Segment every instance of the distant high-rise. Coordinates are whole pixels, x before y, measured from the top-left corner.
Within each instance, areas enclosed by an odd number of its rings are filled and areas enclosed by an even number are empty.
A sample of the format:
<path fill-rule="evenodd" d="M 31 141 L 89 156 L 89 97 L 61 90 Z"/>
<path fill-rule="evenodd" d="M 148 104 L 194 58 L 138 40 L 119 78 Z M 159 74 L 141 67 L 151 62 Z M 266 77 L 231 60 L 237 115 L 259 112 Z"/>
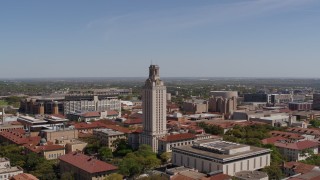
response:
<path fill-rule="evenodd" d="M 155 65 L 150 65 L 149 70 L 149 78 L 145 82 L 142 93 L 142 97 L 143 119 L 143 131 L 140 137 L 140 144 L 146 144 L 151 146 L 154 152 L 158 152 L 158 139 L 166 135 L 167 131 L 166 126 L 166 87 L 163 82 L 160 78 L 159 73 L 159 66 Z"/>

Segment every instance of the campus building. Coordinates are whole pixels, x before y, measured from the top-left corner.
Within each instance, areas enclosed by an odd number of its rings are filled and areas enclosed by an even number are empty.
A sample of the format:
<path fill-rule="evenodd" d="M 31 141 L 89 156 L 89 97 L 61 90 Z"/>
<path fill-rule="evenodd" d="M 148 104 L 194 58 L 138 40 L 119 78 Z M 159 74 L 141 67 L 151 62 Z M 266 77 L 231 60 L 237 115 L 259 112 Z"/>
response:
<path fill-rule="evenodd" d="M 146 144 L 151 146 L 154 152 L 158 152 L 158 139 L 166 135 L 167 131 L 166 124 L 166 87 L 163 82 L 160 78 L 159 70 L 159 66 L 155 65 L 150 65 L 149 70 L 149 78 L 145 82 L 142 92 L 142 96 L 143 118 L 143 131 L 140 135 L 140 144 Z"/>
<path fill-rule="evenodd" d="M 196 142 L 192 145 L 177 147 L 173 147 L 172 150 L 173 154 L 172 159 L 172 164 L 179 166 L 183 166 L 196 169 L 202 172 L 211 173 L 209 172 L 221 171 L 225 174 L 233 176 L 238 172 L 245 171 L 251 171 L 258 170 L 270 165 L 270 150 L 268 149 L 261 148 L 230 142 L 218 140 L 205 140 Z"/>

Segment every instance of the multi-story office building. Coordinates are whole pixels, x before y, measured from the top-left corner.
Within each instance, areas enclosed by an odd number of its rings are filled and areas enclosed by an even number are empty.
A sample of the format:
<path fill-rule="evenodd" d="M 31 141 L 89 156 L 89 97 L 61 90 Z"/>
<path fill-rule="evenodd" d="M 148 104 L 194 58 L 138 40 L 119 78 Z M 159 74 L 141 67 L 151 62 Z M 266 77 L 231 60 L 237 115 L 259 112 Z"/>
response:
<path fill-rule="evenodd" d="M 140 135 L 140 144 L 146 144 L 151 146 L 154 152 L 158 152 L 158 139 L 166 135 L 167 131 L 166 124 L 166 87 L 163 82 L 160 78 L 159 71 L 159 66 L 155 65 L 150 65 L 149 70 L 149 78 L 145 82 L 142 93 L 142 97 L 143 119 L 143 131 Z"/>
<path fill-rule="evenodd" d="M 270 103 L 271 101 L 271 97 L 267 94 L 260 94 L 256 93 L 258 94 L 244 94 L 244 102 L 261 102 Z"/>
<path fill-rule="evenodd" d="M 19 112 L 27 114 L 56 114 L 63 113 L 63 106 L 64 96 L 50 97 L 52 96 L 42 97 L 43 96 L 39 97 L 38 96 L 36 97 L 31 97 L 24 99 L 20 101 L 20 105 Z"/>
<path fill-rule="evenodd" d="M 313 109 L 316 110 L 320 110 L 320 93 L 316 93 L 318 94 L 313 94 Z"/>
<path fill-rule="evenodd" d="M 66 96 L 64 103 L 64 114 L 68 114 L 76 112 L 98 111 L 106 111 L 115 110 L 119 112 L 121 111 L 121 104 L 120 100 L 116 97 L 112 97 L 93 95 L 87 95 L 89 96 L 83 95 L 77 95 L 73 96 L 69 95 L 71 96 Z"/>
<path fill-rule="evenodd" d="M 304 102 L 290 102 L 288 105 L 290 110 L 294 111 L 298 110 L 299 111 L 305 111 L 312 110 L 312 103 Z"/>
<path fill-rule="evenodd" d="M 172 150 L 173 154 L 172 159 L 172 164 L 179 166 L 183 166 L 196 169 L 202 172 L 210 173 L 211 172 L 221 171 L 225 174 L 233 176 L 238 172 L 243 171 L 251 171 L 258 170 L 270 165 L 270 150 L 256 147 L 218 140 L 208 140 L 204 141 L 200 141 L 196 142 L 192 145 L 183 146 L 179 147 L 173 147 Z"/>

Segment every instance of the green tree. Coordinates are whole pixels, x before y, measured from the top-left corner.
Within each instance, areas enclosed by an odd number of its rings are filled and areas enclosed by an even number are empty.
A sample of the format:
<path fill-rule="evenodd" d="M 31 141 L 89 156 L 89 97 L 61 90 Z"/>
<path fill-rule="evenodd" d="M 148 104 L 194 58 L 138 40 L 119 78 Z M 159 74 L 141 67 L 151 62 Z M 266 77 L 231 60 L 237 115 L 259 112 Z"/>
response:
<path fill-rule="evenodd" d="M 164 162 L 164 164 L 168 163 L 171 158 L 171 153 L 167 152 L 163 152 L 160 156 L 160 158 L 163 164 Z"/>
<path fill-rule="evenodd" d="M 109 175 L 104 179 L 107 180 L 122 180 L 123 178 L 124 177 L 120 174 L 116 173 L 113 173 Z"/>
<path fill-rule="evenodd" d="M 141 173 L 143 168 L 141 163 L 139 163 L 139 159 L 132 153 L 128 153 L 125 158 L 120 162 L 119 167 L 119 172 L 124 175 L 126 176 L 130 176 L 131 177 L 137 175 Z"/>
<path fill-rule="evenodd" d="M 313 154 L 305 160 L 301 161 L 301 162 L 312 165 L 320 166 L 320 156 Z"/>
<path fill-rule="evenodd" d="M 110 148 L 106 147 L 101 147 L 98 152 L 100 154 L 98 155 L 100 158 L 101 159 L 105 161 L 112 158 L 113 157 L 112 150 Z"/>
<path fill-rule="evenodd" d="M 262 171 L 266 172 L 268 174 L 269 178 L 270 179 L 279 180 L 283 178 L 283 174 L 281 170 L 282 169 L 278 167 L 280 166 L 273 165 L 272 166 L 268 166 L 262 169 Z"/>
<path fill-rule="evenodd" d="M 75 178 L 74 177 L 74 173 L 72 172 L 64 172 L 61 176 L 61 180 L 74 180 Z"/>
<path fill-rule="evenodd" d="M 320 120 L 312 119 L 314 120 L 310 120 L 309 123 L 310 123 L 312 127 L 319 128 L 320 126 Z"/>
<path fill-rule="evenodd" d="M 152 169 L 160 165 L 161 163 L 160 158 L 159 160 L 154 152 L 153 152 L 151 147 L 147 145 L 143 144 L 144 145 L 141 145 L 137 151 L 130 153 L 127 154 L 120 163 L 119 167 L 120 173 L 126 176 L 134 177 L 144 172 Z"/>
<path fill-rule="evenodd" d="M 127 154 L 132 152 L 132 147 L 129 145 L 127 140 L 123 139 L 118 139 L 113 142 L 114 147 L 116 147 L 116 149 L 113 154 L 118 157 L 123 157 L 127 155 Z"/>
<path fill-rule="evenodd" d="M 36 170 L 37 166 L 45 161 L 46 160 L 42 157 L 39 157 L 37 154 L 33 153 L 29 153 L 26 155 L 26 159 L 24 169 L 26 169 L 28 171 L 32 171 Z"/>
<path fill-rule="evenodd" d="M 99 150 L 101 146 L 100 142 L 96 137 L 92 136 L 93 137 L 84 138 L 83 140 L 88 143 L 85 149 L 84 148 L 84 152 L 87 154 L 91 154 L 90 155 L 98 153 Z"/>
<path fill-rule="evenodd" d="M 43 162 L 37 165 L 34 171 L 29 172 L 34 175 L 40 179 L 43 180 L 50 180 L 57 179 L 57 176 L 55 172 L 54 168 L 56 161 L 43 161 Z"/>

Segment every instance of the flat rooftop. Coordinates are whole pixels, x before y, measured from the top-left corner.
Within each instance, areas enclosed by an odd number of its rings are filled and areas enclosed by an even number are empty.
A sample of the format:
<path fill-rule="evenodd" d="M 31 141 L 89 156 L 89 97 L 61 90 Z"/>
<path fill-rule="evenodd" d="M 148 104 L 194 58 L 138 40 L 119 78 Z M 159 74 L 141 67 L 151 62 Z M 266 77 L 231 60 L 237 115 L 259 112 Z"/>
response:
<path fill-rule="evenodd" d="M 192 147 L 198 149 L 204 150 L 220 154 L 229 154 L 229 155 L 242 152 L 249 151 L 250 151 L 250 146 L 246 145 L 243 145 L 231 142 L 218 140 L 216 141 L 211 141 L 203 143 L 194 143 Z"/>
<path fill-rule="evenodd" d="M 242 172 L 238 172 L 235 174 L 236 175 L 234 176 L 242 179 L 251 180 L 255 180 L 264 178 L 268 178 L 268 177 L 267 173 L 260 171 L 240 171 Z"/>
<path fill-rule="evenodd" d="M 125 133 L 114 130 L 106 128 L 104 129 L 97 129 L 93 131 L 100 132 L 110 135 L 110 136 L 115 135 L 122 135 Z"/>
<path fill-rule="evenodd" d="M 23 169 L 19 167 L 9 167 L 11 168 L 0 169 L 0 174 L 9 173 L 20 171 L 24 172 L 23 171 Z"/>
<path fill-rule="evenodd" d="M 2 157 L 4 158 L 0 158 L 0 162 L 5 162 L 10 161 L 8 160 L 10 159 L 6 158 Z"/>
<path fill-rule="evenodd" d="M 208 158 L 217 159 L 221 161 L 225 162 L 240 158 L 266 153 L 270 153 L 270 150 L 268 149 L 251 146 L 240 144 L 225 141 L 215 140 L 211 141 L 211 142 L 207 140 L 206 143 L 204 143 L 198 142 L 193 145 L 187 146 L 177 147 L 173 147 L 173 152 L 176 152 L 175 151 L 193 154 L 197 154 Z"/>
<path fill-rule="evenodd" d="M 269 120 L 269 121 L 281 119 L 289 118 L 289 116 L 287 115 L 277 115 L 275 116 L 266 117 L 262 117 L 259 119 L 265 120 Z"/>
<path fill-rule="evenodd" d="M 22 121 L 30 123 L 47 123 L 47 121 L 40 119 L 35 118 L 30 116 L 20 116 L 19 118 L 18 116 L 18 121 Z"/>

